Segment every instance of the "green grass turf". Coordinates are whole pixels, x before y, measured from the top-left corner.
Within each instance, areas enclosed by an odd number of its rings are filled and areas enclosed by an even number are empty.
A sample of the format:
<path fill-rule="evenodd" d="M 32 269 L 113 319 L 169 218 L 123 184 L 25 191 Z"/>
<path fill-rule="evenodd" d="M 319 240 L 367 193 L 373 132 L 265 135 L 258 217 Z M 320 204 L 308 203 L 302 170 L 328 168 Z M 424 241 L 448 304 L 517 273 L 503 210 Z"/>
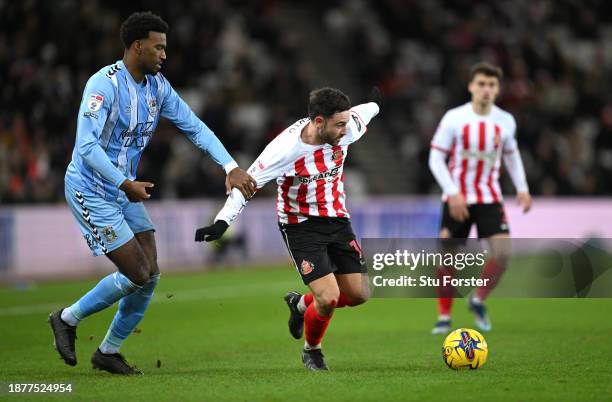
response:
<path fill-rule="evenodd" d="M 337 310 L 324 341 L 324 350 L 332 371 L 325 373 L 306 372 L 300 361 L 301 342 L 290 337 L 286 326 L 287 310 L 282 298 L 288 289 L 303 289 L 295 272 L 288 268 L 278 268 L 172 275 L 163 276 L 151 306 L 137 333 L 131 335 L 122 349 L 127 358 L 146 373 L 143 377 L 118 377 L 92 370 L 88 360 L 105 333 L 114 313 L 114 307 L 90 317 L 79 326 L 77 345 L 79 364 L 75 368 L 64 365 L 53 349 L 51 334 L 45 319 L 54 306 L 66 306 L 91 287 L 95 281 L 42 284 L 30 290 L 0 289 L 0 382 L 17 382 L 74 383 L 73 396 L 10 396 L 7 400 L 19 399 L 128 400 L 226 400 L 249 401 L 326 400 L 511 401 L 610 400 L 612 393 L 611 343 L 612 323 L 609 319 L 612 303 L 610 299 L 542 299 L 536 300 L 490 299 L 489 304 L 495 330 L 486 336 L 490 349 L 487 364 L 480 370 L 456 372 L 447 368 L 440 357 L 442 337 L 428 334 L 435 317 L 435 301 L 431 299 L 372 299 L 364 306 Z M 457 300 L 453 325 L 471 327 L 473 323 L 463 300 Z"/>

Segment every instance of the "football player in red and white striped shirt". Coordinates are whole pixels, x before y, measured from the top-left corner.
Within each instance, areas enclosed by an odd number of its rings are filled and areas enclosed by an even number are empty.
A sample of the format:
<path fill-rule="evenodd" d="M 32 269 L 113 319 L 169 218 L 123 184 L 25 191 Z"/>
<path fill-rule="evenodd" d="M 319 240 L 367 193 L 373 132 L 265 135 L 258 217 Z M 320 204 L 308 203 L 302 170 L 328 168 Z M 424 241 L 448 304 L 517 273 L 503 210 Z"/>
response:
<path fill-rule="evenodd" d="M 367 131 L 367 125 L 379 111 L 379 92 L 375 88 L 370 98 L 375 101 L 351 107 L 349 98 L 337 89 L 323 88 L 311 92 L 308 109 L 309 117 L 299 120 L 285 130 L 269 144 L 247 171 L 256 180 L 258 189 L 275 178 L 278 186 L 277 209 L 279 226 L 293 263 L 311 292 L 304 295 L 290 291 L 285 298 L 290 310 L 289 329 L 293 337 L 300 340 L 305 326 L 305 343 L 301 358 L 309 370 L 328 370 L 321 351 L 321 341 L 335 308 L 363 304 L 368 298 L 368 280 L 364 256 L 352 230 L 346 205 L 343 168 L 349 145 L 361 138 Z M 233 191 L 216 217 L 213 225 L 196 230 L 196 241 L 209 241 L 218 239 L 238 216 L 247 202 L 239 191 Z"/>
<path fill-rule="evenodd" d="M 443 192 L 443 214 L 440 232 L 440 238 L 467 238 L 473 223 L 477 226 L 478 237 L 487 239 L 491 250 L 482 274 L 482 279 L 489 279 L 488 286 L 477 288 L 469 303 L 470 309 L 475 313 L 477 327 L 485 332 L 492 328 L 483 303 L 505 270 L 510 254 L 509 230 L 504 211 L 499 178 L 502 159 L 517 191 L 517 198 L 525 213 L 531 208 L 531 199 L 522 162 L 516 140 L 516 122 L 512 115 L 496 106 L 494 102 L 499 92 L 502 72 L 499 67 L 486 63 L 478 63 L 472 67 L 468 87 L 471 97 L 471 102 L 447 111 L 440 123 L 431 143 L 429 166 Z M 447 333 L 451 327 L 450 317 L 453 289 L 449 287 L 440 287 L 438 291 L 439 297 L 438 301 L 439 317 L 433 333 Z M 452 269 L 439 269 L 439 275 L 452 275 Z"/>

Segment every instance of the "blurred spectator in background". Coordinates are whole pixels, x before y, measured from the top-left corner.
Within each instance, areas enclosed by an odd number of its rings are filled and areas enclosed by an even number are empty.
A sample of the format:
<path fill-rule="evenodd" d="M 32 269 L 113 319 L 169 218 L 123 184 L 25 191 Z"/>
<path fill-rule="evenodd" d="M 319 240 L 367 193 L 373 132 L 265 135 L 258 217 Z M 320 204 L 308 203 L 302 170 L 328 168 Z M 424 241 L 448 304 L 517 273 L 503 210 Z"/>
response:
<path fill-rule="evenodd" d="M 63 0 L 56 2 L 31 0 L 23 2 L 0 2 L 0 171 L 0 201 L 4 203 L 27 202 L 45 202 L 61 200 L 63 189 L 62 173 L 68 164 L 75 135 L 74 119 L 70 118 L 78 108 L 81 92 L 91 71 L 121 57 L 122 50 L 118 44 L 120 22 L 135 9 L 150 9 L 162 15 L 174 27 L 167 46 L 172 62 L 165 66 L 164 73 L 191 106 L 219 136 L 234 155 L 250 160 L 262 149 L 264 144 L 300 113 L 310 86 L 307 70 L 297 68 L 301 60 L 298 39 L 289 32 L 282 32 L 275 20 L 276 6 L 274 1 L 244 3 L 237 1 L 143 1 L 137 2 Z M 156 195 L 171 198 L 223 194 L 224 175 L 213 168 L 169 125 L 161 125 L 141 162 L 139 178 L 159 183 Z"/>

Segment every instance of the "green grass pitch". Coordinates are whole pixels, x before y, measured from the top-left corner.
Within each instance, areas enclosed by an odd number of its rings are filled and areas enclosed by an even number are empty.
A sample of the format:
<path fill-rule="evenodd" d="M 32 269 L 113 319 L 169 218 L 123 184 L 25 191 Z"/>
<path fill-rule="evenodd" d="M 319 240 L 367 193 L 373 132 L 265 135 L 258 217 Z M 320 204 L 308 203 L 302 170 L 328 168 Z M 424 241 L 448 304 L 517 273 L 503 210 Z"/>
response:
<path fill-rule="evenodd" d="M 480 370 L 456 372 L 446 368 L 441 357 L 442 337 L 428 334 L 436 315 L 434 299 L 372 299 L 364 306 L 337 310 L 324 340 L 324 349 L 331 371 L 327 373 L 310 373 L 303 368 L 300 358 L 301 342 L 290 337 L 286 323 L 288 312 L 282 298 L 288 289 L 304 290 L 297 274 L 288 267 L 271 269 L 231 270 L 163 276 L 147 315 L 123 346 L 122 353 L 146 373 L 143 377 L 118 377 L 92 370 L 89 359 L 104 335 L 116 309 L 112 308 L 86 319 L 79 327 L 77 345 L 79 364 L 75 367 L 66 366 L 53 350 L 51 334 L 46 319 L 51 309 L 69 304 L 95 284 L 95 280 L 44 284 L 30 290 L 0 289 L 0 379 L 5 391 L 9 382 L 73 383 L 72 396 L 0 395 L 0 399 L 128 401 L 187 400 L 286 401 L 290 400 L 399 401 L 511 401 L 610 400 L 612 396 L 612 342 L 611 299 L 490 299 L 489 304 L 494 330 L 486 335 L 490 350 L 487 364 Z M 473 321 L 462 300 L 456 300 L 453 325 L 472 327 Z"/>

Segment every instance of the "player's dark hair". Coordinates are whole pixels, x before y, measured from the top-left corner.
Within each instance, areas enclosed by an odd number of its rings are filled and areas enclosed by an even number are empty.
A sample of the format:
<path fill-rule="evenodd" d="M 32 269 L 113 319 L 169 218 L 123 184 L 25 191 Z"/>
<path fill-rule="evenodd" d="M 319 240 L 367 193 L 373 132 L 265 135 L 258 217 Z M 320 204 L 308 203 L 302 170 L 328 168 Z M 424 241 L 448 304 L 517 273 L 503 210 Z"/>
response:
<path fill-rule="evenodd" d="M 326 87 L 311 91 L 309 96 L 308 113 L 310 120 L 314 120 L 318 116 L 322 116 L 325 118 L 329 118 L 336 113 L 345 111 L 350 109 L 351 105 L 349 97 L 338 89 Z"/>
<path fill-rule="evenodd" d="M 149 11 L 145 12 L 136 12 L 130 15 L 122 24 L 120 28 L 120 37 L 126 49 L 130 47 L 134 41 L 147 38 L 150 31 L 162 33 L 167 33 L 169 28 L 168 24 L 159 16 Z"/>
<path fill-rule="evenodd" d="M 469 82 L 471 82 L 477 74 L 482 74 L 489 77 L 496 77 L 500 82 L 503 77 L 503 72 L 501 68 L 490 63 L 484 62 L 479 62 L 471 67 L 470 69 Z"/>

